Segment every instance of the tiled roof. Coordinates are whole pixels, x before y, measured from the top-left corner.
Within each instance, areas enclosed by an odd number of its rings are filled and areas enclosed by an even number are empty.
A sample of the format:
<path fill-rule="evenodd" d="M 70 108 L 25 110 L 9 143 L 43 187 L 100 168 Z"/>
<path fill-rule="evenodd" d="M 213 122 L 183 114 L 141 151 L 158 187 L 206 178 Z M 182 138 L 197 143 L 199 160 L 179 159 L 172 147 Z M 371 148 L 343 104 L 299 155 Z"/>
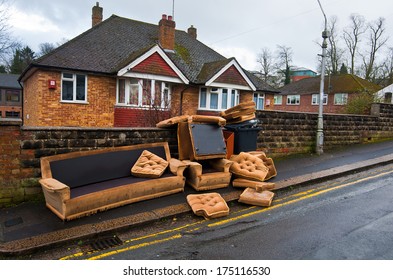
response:
<path fill-rule="evenodd" d="M 18 82 L 18 79 L 19 75 L 11 74 L 6 74 L 0 73 L 0 88 L 20 89 L 22 88 Z"/>
<path fill-rule="evenodd" d="M 379 90 L 381 88 L 379 86 L 357 76 L 350 74 L 343 74 L 337 75 L 326 76 L 324 82 L 324 93 L 359 93 L 365 91 L 373 93 Z M 320 76 L 316 77 L 312 77 L 303 79 L 289 84 L 285 86 L 280 89 L 281 93 L 285 95 L 290 94 L 312 94 L 319 93 L 320 89 Z"/>
<path fill-rule="evenodd" d="M 111 17 L 76 37 L 49 54 L 40 58 L 29 66 L 56 68 L 57 69 L 67 69 L 75 71 L 86 71 L 90 72 L 114 75 L 121 69 L 143 54 L 153 46 L 158 44 L 158 25 L 150 24 L 113 15 Z M 175 52 L 166 52 L 167 55 L 186 77 L 193 83 L 203 83 L 216 71 L 218 66 L 223 65 L 229 61 L 223 56 L 194 38 L 184 31 L 176 30 L 175 37 Z M 272 89 L 260 81 L 257 87 L 258 90 Z"/>

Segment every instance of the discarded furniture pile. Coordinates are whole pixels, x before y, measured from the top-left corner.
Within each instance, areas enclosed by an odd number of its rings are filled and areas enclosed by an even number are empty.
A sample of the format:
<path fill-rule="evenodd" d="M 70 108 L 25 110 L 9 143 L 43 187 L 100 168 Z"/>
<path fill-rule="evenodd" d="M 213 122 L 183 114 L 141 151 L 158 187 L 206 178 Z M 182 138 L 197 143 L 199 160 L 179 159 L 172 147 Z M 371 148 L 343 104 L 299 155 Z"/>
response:
<path fill-rule="evenodd" d="M 244 188 L 238 202 L 261 206 L 270 206 L 274 196 L 274 183 L 265 182 L 277 174 L 273 160 L 260 151 L 249 151 L 229 155 L 223 131 L 227 121 L 236 122 L 255 118 L 255 104 L 247 103 L 236 106 L 217 116 L 185 115 L 172 118 L 157 123 L 157 127 L 163 128 L 176 126 L 179 159 L 171 158 L 168 143 L 162 142 L 67 153 L 41 158 L 41 169 L 42 177 L 40 181 L 48 208 L 63 220 L 70 220 L 127 204 L 182 192 L 186 183 L 199 193 L 187 195 L 187 201 L 194 213 L 208 219 L 229 215 L 229 206 L 219 193 L 210 191 L 229 187 Z"/>
<path fill-rule="evenodd" d="M 156 125 L 161 128 L 177 126 L 177 131 L 179 154 L 179 159 L 188 166 L 184 173 L 188 185 L 199 191 L 207 191 L 229 187 L 231 183 L 233 187 L 244 188 L 238 202 L 259 206 L 270 206 L 274 196 L 273 190 L 276 184 L 265 182 L 277 175 L 273 160 L 267 157 L 263 151 L 250 151 L 232 155 L 227 159 L 227 149 L 223 132 L 227 122 L 238 123 L 255 119 L 255 102 L 248 102 L 231 108 L 221 113 L 219 117 L 212 116 L 186 115 L 176 117 L 165 120 Z M 225 216 L 229 214 L 229 209 L 225 201 L 218 192 L 191 194 L 187 196 L 187 201 L 194 213 L 207 219 Z"/>

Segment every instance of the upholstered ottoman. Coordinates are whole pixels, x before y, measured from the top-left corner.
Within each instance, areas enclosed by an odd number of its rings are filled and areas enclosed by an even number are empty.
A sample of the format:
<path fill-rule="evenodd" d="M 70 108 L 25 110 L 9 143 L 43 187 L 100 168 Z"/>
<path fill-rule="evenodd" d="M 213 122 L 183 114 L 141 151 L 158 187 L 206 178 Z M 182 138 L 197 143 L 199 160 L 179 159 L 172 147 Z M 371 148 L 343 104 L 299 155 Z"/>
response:
<path fill-rule="evenodd" d="M 252 205 L 269 207 L 270 206 L 274 196 L 274 193 L 269 191 L 265 191 L 259 192 L 252 188 L 248 188 L 240 195 L 239 202 Z"/>
<path fill-rule="evenodd" d="M 219 193 L 206 193 L 204 194 L 192 194 L 187 196 L 187 203 L 191 206 L 193 213 L 199 216 L 203 216 L 206 219 L 216 218 L 226 216 L 229 214 L 229 208 L 226 202 Z"/>

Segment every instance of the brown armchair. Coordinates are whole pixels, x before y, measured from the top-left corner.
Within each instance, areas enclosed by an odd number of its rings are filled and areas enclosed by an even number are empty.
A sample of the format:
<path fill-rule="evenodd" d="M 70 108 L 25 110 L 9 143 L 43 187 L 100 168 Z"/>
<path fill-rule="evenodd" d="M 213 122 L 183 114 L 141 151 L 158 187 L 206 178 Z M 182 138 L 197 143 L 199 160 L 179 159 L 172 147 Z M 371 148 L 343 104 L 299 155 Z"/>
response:
<path fill-rule="evenodd" d="M 223 188 L 227 187 L 230 183 L 231 179 L 230 167 L 232 162 L 226 159 L 211 159 L 198 162 L 186 160 L 182 161 L 188 166 L 185 171 L 184 175 L 186 178 L 186 182 L 196 190 L 201 191 Z"/>

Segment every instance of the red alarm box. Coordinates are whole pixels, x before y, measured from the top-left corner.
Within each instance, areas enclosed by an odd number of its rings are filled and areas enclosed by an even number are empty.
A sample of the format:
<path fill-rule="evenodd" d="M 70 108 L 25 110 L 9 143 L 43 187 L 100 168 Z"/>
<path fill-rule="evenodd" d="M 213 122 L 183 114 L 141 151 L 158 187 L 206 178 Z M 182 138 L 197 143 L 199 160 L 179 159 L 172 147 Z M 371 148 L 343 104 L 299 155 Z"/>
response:
<path fill-rule="evenodd" d="M 51 89 L 56 89 L 56 80 L 48 80 L 48 88 Z"/>

